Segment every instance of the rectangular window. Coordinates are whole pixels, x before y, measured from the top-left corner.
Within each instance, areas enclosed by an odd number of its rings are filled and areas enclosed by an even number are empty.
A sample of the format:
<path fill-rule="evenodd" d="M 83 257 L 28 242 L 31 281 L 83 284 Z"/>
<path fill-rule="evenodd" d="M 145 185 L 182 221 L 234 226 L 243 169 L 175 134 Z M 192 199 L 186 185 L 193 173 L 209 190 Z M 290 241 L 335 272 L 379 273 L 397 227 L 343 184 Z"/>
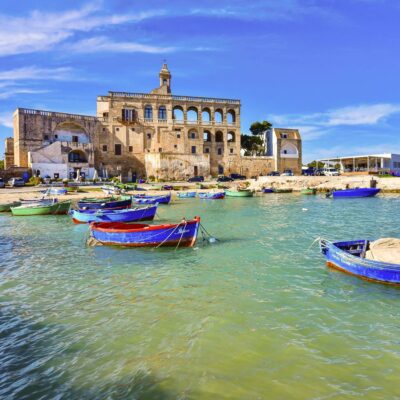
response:
<path fill-rule="evenodd" d="M 281 135 L 281 139 L 282 138 L 286 139 L 287 138 L 287 134 L 282 133 Z"/>
<path fill-rule="evenodd" d="M 122 109 L 122 120 L 125 121 L 134 121 L 135 119 L 135 110 L 131 109 Z"/>
<path fill-rule="evenodd" d="M 56 134 L 54 135 L 55 139 L 58 139 L 58 135 Z"/>
<path fill-rule="evenodd" d="M 222 148 L 218 148 L 217 153 L 218 155 L 222 155 Z"/>
<path fill-rule="evenodd" d="M 196 153 L 196 146 L 192 146 L 191 149 L 191 153 L 194 154 Z"/>
<path fill-rule="evenodd" d="M 49 136 L 48 135 L 44 135 L 44 140 L 49 140 Z"/>
<path fill-rule="evenodd" d="M 210 151 L 210 149 L 209 148 L 205 148 L 204 151 L 205 153 L 209 153 Z"/>
<path fill-rule="evenodd" d="M 102 148 L 103 152 L 107 152 L 107 145 L 103 145 Z"/>
<path fill-rule="evenodd" d="M 122 153 L 122 148 L 121 144 L 115 144 L 115 155 L 121 155 Z"/>
<path fill-rule="evenodd" d="M 119 131 L 119 127 L 116 127 L 115 130 L 118 131 Z"/>
<path fill-rule="evenodd" d="M 177 138 L 180 139 L 181 135 L 179 134 L 177 134 Z"/>
<path fill-rule="evenodd" d="M 133 152 L 133 146 L 129 146 L 129 152 Z"/>
<path fill-rule="evenodd" d="M 158 149 L 160 153 L 162 152 L 162 148 L 160 148 Z"/>
<path fill-rule="evenodd" d="M 147 139 L 150 140 L 151 138 L 151 134 L 149 133 L 147 133 Z"/>
<path fill-rule="evenodd" d="M 103 112 L 103 118 L 108 118 L 109 114 L 108 112 Z"/>
<path fill-rule="evenodd" d="M 74 143 L 78 143 L 78 136 L 72 136 L 72 142 Z"/>
<path fill-rule="evenodd" d="M 233 149 L 231 147 L 230 151 L 231 155 L 233 153 Z"/>
<path fill-rule="evenodd" d="M 175 143 L 174 148 L 177 149 L 177 145 Z"/>

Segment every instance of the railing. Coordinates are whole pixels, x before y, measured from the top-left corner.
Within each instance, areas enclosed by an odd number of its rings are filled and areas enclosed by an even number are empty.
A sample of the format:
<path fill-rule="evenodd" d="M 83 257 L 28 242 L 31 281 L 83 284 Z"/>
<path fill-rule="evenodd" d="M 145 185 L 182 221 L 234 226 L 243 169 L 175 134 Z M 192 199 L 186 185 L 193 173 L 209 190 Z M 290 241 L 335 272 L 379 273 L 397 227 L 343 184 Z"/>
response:
<path fill-rule="evenodd" d="M 180 101 L 198 102 L 215 103 L 224 103 L 231 104 L 240 105 L 240 100 L 236 99 L 213 98 L 207 97 L 186 96 L 174 95 L 164 95 L 156 94 L 140 93 L 120 92 L 116 92 L 110 91 L 108 96 L 115 97 L 143 98 L 149 99 L 170 100 L 170 99 Z"/>
<path fill-rule="evenodd" d="M 22 108 L 18 108 L 19 112 L 29 115 L 39 115 L 47 117 L 55 117 L 64 118 L 77 119 L 96 122 L 97 121 L 101 121 L 105 119 L 92 116 L 81 115 L 77 114 L 64 113 L 60 112 L 55 112 L 42 110 L 30 109 Z"/>

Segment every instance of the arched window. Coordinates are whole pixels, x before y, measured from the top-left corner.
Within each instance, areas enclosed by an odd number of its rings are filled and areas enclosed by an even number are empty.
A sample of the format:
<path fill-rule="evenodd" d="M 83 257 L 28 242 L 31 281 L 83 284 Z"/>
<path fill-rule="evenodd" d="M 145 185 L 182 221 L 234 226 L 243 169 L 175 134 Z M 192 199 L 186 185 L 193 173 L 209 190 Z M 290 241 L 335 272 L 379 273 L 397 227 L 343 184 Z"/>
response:
<path fill-rule="evenodd" d="M 236 121 L 236 115 L 234 110 L 229 110 L 227 113 L 227 120 L 228 124 L 234 124 Z"/>
<path fill-rule="evenodd" d="M 150 105 L 146 105 L 145 107 L 144 114 L 144 118 L 150 120 L 154 119 L 153 118 L 153 113 L 152 106 Z"/>
<path fill-rule="evenodd" d="M 184 115 L 183 108 L 180 106 L 175 106 L 173 109 L 173 119 L 176 121 L 183 121 L 184 119 Z"/>
<path fill-rule="evenodd" d="M 203 134 L 203 138 L 204 142 L 211 142 L 211 133 L 209 131 L 205 130 Z"/>
<path fill-rule="evenodd" d="M 85 153 L 82 151 L 78 150 L 74 150 L 68 153 L 68 162 L 73 163 L 85 163 L 87 162 L 87 158 Z"/>
<path fill-rule="evenodd" d="M 163 85 L 167 85 L 167 79 L 163 79 Z"/>
<path fill-rule="evenodd" d="M 214 121 L 219 124 L 221 124 L 223 120 L 223 111 L 221 109 L 217 109 L 216 111 L 215 109 L 214 117 Z"/>
<path fill-rule="evenodd" d="M 228 142 L 235 142 L 235 132 L 231 131 L 229 132 L 228 133 L 227 138 Z"/>
<path fill-rule="evenodd" d="M 167 119 L 167 115 L 166 108 L 165 106 L 160 106 L 159 109 L 158 116 L 159 120 L 165 120 Z"/>
<path fill-rule="evenodd" d="M 188 138 L 191 139 L 197 139 L 197 132 L 194 130 L 192 130 L 188 132 Z"/>
<path fill-rule="evenodd" d="M 189 107 L 187 113 L 187 121 L 190 122 L 196 122 L 198 119 L 198 113 L 197 108 L 193 107 Z"/>
<path fill-rule="evenodd" d="M 223 142 L 223 133 L 221 131 L 217 131 L 215 135 L 215 141 L 218 142 Z"/>
<path fill-rule="evenodd" d="M 202 112 L 202 122 L 207 123 L 205 122 L 210 122 L 211 120 L 211 112 L 209 108 L 204 108 Z"/>

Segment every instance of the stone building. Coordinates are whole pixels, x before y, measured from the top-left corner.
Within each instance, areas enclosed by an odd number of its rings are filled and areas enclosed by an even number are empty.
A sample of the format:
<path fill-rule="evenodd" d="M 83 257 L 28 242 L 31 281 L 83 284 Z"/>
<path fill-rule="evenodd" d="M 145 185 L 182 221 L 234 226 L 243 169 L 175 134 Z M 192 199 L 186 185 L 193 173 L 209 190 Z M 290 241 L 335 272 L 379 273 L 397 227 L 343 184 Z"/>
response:
<path fill-rule="evenodd" d="M 235 172 L 242 173 L 246 169 L 246 175 L 253 175 L 254 160 L 248 161 L 240 156 L 240 100 L 173 95 L 171 88 L 171 74 L 165 63 L 159 74 L 159 86 L 149 93 L 110 92 L 97 98 L 97 116 L 89 116 L 18 108 L 14 114 L 14 155 L 7 161 L 22 167 L 31 167 L 34 174 L 64 177 L 74 177 L 78 172 L 91 179 L 96 168 L 99 175 L 105 177 L 120 175 L 127 180 L 140 177 L 153 177 L 161 179 L 185 179 L 194 175 L 213 176 Z M 281 152 L 277 155 L 272 153 L 258 162 L 265 166 L 260 170 L 267 172 L 287 164 L 281 160 Z M 298 132 L 296 142 L 299 165 L 301 171 L 301 143 Z M 283 142 L 279 137 L 275 143 L 280 147 Z"/>

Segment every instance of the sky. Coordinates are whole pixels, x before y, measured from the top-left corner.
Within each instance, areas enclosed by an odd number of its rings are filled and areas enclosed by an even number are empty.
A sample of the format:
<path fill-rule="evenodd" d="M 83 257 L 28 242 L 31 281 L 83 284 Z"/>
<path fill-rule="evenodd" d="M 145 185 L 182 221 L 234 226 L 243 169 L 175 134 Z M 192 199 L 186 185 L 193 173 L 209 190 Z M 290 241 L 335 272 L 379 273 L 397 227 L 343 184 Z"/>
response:
<path fill-rule="evenodd" d="M 400 0 L 237 0 L 199 1 L 73 0 L 0 0 L 0 159 L 4 151 L 4 139 L 12 134 L 12 113 L 18 107 L 96 115 L 96 96 L 112 91 L 147 92 L 158 86 L 158 73 L 165 58 L 172 74 L 172 94 L 241 99 L 241 131 L 248 134 L 251 122 L 269 120 L 275 127 L 298 128 L 303 138 L 303 162 L 318 158 L 400 151 Z"/>

